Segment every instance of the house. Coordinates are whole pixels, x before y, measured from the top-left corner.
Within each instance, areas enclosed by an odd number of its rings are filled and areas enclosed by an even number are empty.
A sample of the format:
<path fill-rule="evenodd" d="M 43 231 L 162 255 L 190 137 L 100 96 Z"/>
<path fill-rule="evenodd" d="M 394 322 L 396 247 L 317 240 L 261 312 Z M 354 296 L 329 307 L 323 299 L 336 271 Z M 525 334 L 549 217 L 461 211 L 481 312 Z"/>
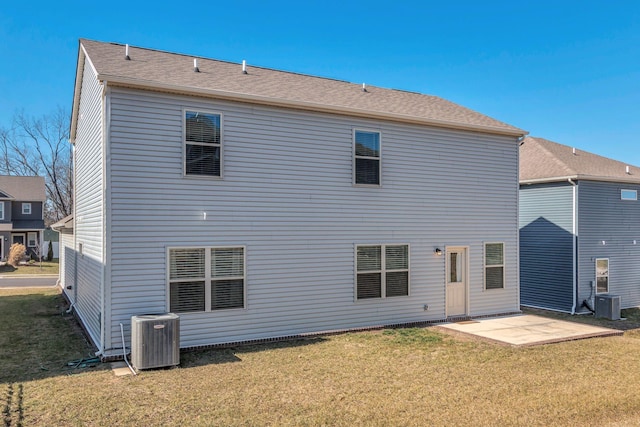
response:
<path fill-rule="evenodd" d="M 43 177 L 35 176 L 8 176 L 0 175 L 0 258 L 4 260 L 8 257 L 10 246 L 14 243 L 19 243 L 25 245 L 28 254 L 36 256 L 38 248 L 42 248 L 42 234 L 45 228 L 43 214 L 46 197 L 45 190 L 45 181 Z"/>
<path fill-rule="evenodd" d="M 583 313 L 594 307 L 594 298 L 599 294 L 611 294 L 620 296 L 621 308 L 640 307 L 640 203 L 637 198 L 640 187 L 640 168 L 540 138 L 526 137 L 520 148 L 520 269 L 521 301 L 523 305 L 573 313 Z"/>
<path fill-rule="evenodd" d="M 80 40 L 70 134 L 75 156 L 75 213 L 61 237 L 65 279 L 63 289 L 102 356 L 121 354 L 121 323 L 128 341 L 131 315 L 171 312 L 180 314 L 180 347 L 198 347 L 330 331 L 519 312 L 517 199 L 518 195 L 518 144 L 522 130 L 437 97 L 112 43 Z"/>

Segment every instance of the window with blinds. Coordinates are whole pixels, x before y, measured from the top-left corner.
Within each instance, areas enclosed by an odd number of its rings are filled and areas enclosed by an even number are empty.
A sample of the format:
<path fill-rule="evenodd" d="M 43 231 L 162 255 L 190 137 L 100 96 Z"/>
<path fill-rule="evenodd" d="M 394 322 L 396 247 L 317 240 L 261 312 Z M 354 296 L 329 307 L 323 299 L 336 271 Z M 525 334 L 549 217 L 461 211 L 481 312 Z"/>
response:
<path fill-rule="evenodd" d="M 354 180 L 355 184 L 375 185 L 380 185 L 381 156 L 380 155 L 380 132 L 354 130 Z"/>
<path fill-rule="evenodd" d="M 356 248 L 356 299 L 382 298 L 400 296 L 407 296 L 409 292 L 409 245 L 361 245 Z"/>
<path fill-rule="evenodd" d="M 500 289 L 504 288 L 504 243 L 485 243 L 484 249 L 485 281 L 485 289 L 489 290 L 492 289 Z"/>
<path fill-rule="evenodd" d="M 245 247 L 205 247 L 203 248 L 170 248 L 168 253 L 169 277 L 169 311 L 178 313 L 236 308 L 245 308 Z"/>
<path fill-rule="evenodd" d="M 222 165 L 221 161 L 222 147 L 221 115 L 216 113 L 200 112 L 185 110 L 184 115 L 184 175 L 207 176 L 221 177 Z"/>

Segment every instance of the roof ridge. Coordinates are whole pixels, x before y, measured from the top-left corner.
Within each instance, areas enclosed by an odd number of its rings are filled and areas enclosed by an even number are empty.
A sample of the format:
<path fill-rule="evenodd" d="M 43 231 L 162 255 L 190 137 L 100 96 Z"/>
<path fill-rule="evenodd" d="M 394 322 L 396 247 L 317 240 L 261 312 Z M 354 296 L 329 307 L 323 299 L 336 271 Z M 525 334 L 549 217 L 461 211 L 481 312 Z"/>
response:
<path fill-rule="evenodd" d="M 229 60 L 218 59 L 200 55 L 175 52 L 164 50 L 133 45 L 129 45 L 129 47 L 148 51 L 184 57 L 192 59 L 194 58 L 232 65 L 242 65 L 242 63 Z M 329 77 L 279 69 L 247 63 L 247 67 L 263 70 L 296 75 L 333 81 L 356 85 L 360 84 L 346 80 L 337 78 Z M 89 39 L 81 39 L 81 41 L 86 41 L 98 43 L 104 43 L 116 46 L 125 46 L 125 44 L 117 42 L 105 42 Z M 367 84 L 367 87 L 374 87 L 384 89 L 376 86 Z M 419 92 L 413 92 L 420 94 Z"/>

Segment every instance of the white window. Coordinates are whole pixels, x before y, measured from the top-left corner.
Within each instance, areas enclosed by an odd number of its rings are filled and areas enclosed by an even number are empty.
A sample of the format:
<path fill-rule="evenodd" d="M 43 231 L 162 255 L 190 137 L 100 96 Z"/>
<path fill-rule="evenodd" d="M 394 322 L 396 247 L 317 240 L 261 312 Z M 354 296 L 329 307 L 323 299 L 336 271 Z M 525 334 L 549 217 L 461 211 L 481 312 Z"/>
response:
<path fill-rule="evenodd" d="M 4 214 L 4 202 L 0 202 L 0 220 L 4 220 L 5 219 Z"/>
<path fill-rule="evenodd" d="M 381 165 L 381 150 L 380 133 L 376 132 L 359 130 L 354 130 L 354 183 L 366 185 L 380 185 Z"/>
<path fill-rule="evenodd" d="M 609 259 L 605 258 L 596 259 L 596 293 L 605 293 L 609 292 Z"/>
<path fill-rule="evenodd" d="M 621 192 L 621 200 L 629 200 L 636 201 L 637 199 L 637 190 L 628 190 L 622 189 Z"/>
<path fill-rule="evenodd" d="M 356 249 L 356 299 L 381 298 L 409 295 L 409 245 L 358 245 Z"/>
<path fill-rule="evenodd" d="M 30 215 L 32 210 L 31 209 L 31 203 L 22 203 L 22 214 L 26 215 Z"/>
<path fill-rule="evenodd" d="M 28 232 L 28 236 L 27 240 L 28 244 L 28 247 L 36 247 L 37 243 L 37 239 L 38 233 L 36 232 Z"/>
<path fill-rule="evenodd" d="M 495 289 L 500 289 L 504 288 L 504 243 L 485 243 L 484 250 L 485 287 L 486 290 Z"/>
<path fill-rule="evenodd" d="M 221 114 L 215 113 L 184 110 L 184 174 L 192 176 L 203 176 L 222 177 L 222 141 Z"/>
<path fill-rule="evenodd" d="M 177 313 L 207 311 L 245 307 L 245 252 L 244 247 L 200 247 L 196 248 L 168 248 L 169 311 Z"/>

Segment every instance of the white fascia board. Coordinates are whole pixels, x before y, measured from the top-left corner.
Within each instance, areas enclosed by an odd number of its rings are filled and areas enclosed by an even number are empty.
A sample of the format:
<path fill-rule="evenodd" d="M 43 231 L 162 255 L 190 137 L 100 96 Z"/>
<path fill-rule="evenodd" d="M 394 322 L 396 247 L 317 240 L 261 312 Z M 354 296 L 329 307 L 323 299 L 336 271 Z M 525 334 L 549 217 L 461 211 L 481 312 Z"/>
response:
<path fill-rule="evenodd" d="M 591 181 L 628 183 L 640 184 L 640 177 L 631 177 L 627 178 L 623 177 L 611 177 L 587 175 L 573 175 L 571 176 L 553 177 L 523 180 L 520 181 L 520 185 L 526 185 L 557 182 L 562 182 L 570 180 L 577 181 Z"/>

